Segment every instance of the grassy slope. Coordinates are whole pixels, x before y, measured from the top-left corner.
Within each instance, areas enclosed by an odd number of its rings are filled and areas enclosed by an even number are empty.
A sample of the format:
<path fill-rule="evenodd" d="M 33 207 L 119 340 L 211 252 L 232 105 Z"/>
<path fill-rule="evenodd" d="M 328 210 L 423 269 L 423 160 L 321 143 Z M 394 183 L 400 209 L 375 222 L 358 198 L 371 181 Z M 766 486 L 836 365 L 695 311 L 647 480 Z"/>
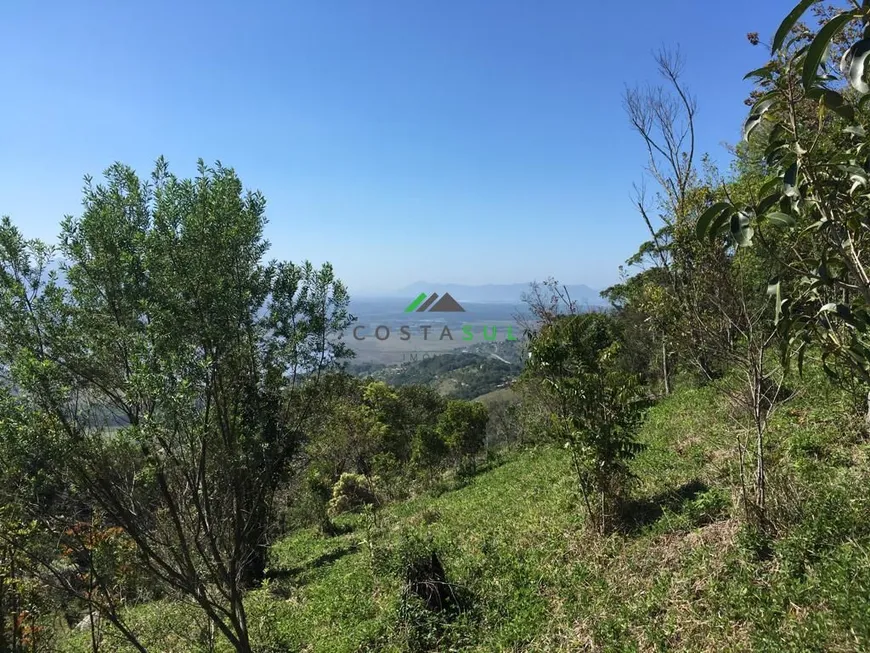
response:
<path fill-rule="evenodd" d="M 750 536 L 733 517 L 731 451 L 734 430 L 720 397 L 710 390 L 685 390 L 652 409 L 641 437 L 650 447 L 635 461 L 635 529 L 602 539 L 585 532 L 564 451 L 549 447 L 512 455 L 506 462 L 439 496 L 422 497 L 388 508 L 379 527 L 370 527 L 363 516 L 346 517 L 347 533 L 327 539 L 312 530 L 301 531 L 275 545 L 271 586 L 251 596 L 251 621 L 256 640 L 294 651 L 404 650 L 410 634 L 431 635 L 420 647 L 484 651 L 679 650 L 849 651 L 870 648 L 870 515 L 868 445 L 858 442 L 840 413 L 839 397 L 810 388 L 781 409 L 770 430 L 781 470 L 789 475 L 772 494 L 781 523 L 792 522 L 771 545 Z M 422 540 L 437 549 L 466 611 L 440 627 L 414 630 L 402 609 L 400 577 L 386 572 L 391 554 Z M 142 611 L 141 624 L 159 650 L 171 650 L 165 636 L 166 622 L 165 607 Z"/>

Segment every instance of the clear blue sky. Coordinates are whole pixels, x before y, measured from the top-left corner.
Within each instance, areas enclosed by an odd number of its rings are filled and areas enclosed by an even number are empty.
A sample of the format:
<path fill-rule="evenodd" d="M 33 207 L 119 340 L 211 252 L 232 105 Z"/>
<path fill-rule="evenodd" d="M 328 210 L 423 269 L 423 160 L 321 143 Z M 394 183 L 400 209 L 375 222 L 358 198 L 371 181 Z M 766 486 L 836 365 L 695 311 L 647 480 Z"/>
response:
<path fill-rule="evenodd" d="M 565 282 L 603 287 L 617 279 L 617 267 L 646 235 L 630 203 L 631 184 L 642 177 L 643 147 L 628 127 L 619 99 L 625 85 L 654 79 L 653 49 L 678 43 L 687 59 L 686 80 L 698 98 L 700 149 L 724 160 L 723 142 L 737 141 L 749 86 L 742 74 L 764 62 L 764 51 L 747 45 L 746 32 L 770 36 L 795 0 L 625 0 L 621 2 L 481 0 L 349 0 L 294 2 L 72 2 L 7 0 L 0 24 L 0 214 L 8 214 L 31 235 L 54 241 L 62 214 L 79 212 L 82 175 L 99 173 L 117 159 L 147 174 L 155 158 L 163 153 L 176 173 L 191 174 L 198 157 L 236 167 L 246 186 L 260 189 L 267 197 L 272 256 L 294 260 L 331 261 L 355 292 L 397 288 L 418 280 L 470 283 L 523 282 L 552 275 Z"/>

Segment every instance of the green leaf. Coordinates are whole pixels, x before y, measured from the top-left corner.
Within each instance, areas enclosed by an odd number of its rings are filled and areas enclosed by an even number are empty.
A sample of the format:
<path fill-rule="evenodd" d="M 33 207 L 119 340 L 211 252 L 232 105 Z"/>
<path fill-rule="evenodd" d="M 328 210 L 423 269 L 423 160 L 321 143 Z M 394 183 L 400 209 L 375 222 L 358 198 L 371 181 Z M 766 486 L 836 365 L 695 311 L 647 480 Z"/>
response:
<path fill-rule="evenodd" d="M 709 237 L 711 241 L 721 232 L 731 217 L 732 211 L 730 210 L 726 210 L 715 219 L 710 226 L 709 231 Z"/>
<path fill-rule="evenodd" d="M 765 160 L 770 167 L 778 164 L 785 165 L 781 159 L 790 158 L 789 155 L 788 143 L 784 142 L 776 142 L 769 145 L 765 152 Z"/>
<path fill-rule="evenodd" d="M 756 215 L 763 215 L 779 202 L 781 196 L 779 192 L 777 192 L 763 198 L 755 208 Z M 781 180 L 774 180 L 779 184 Z"/>
<path fill-rule="evenodd" d="M 747 142 L 751 134 L 761 122 L 763 118 L 763 115 L 750 114 L 744 123 L 742 131 L 742 139 Z"/>
<path fill-rule="evenodd" d="M 788 16 L 784 20 L 781 24 L 776 33 L 773 40 L 771 49 L 772 53 L 776 53 L 780 48 L 788 35 L 808 8 L 820 0 L 801 0 Z"/>
<path fill-rule="evenodd" d="M 749 215 L 743 212 L 738 212 L 731 216 L 730 227 L 732 236 L 739 246 L 746 247 L 751 246 L 751 241 L 754 234 L 754 230 L 750 225 L 750 219 Z"/>
<path fill-rule="evenodd" d="M 768 64 L 750 72 L 745 75 L 743 79 L 745 80 L 749 79 L 753 77 L 757 77 L 761 79 L 770 79 L 772 76 L 772 64 L 768 62 Z"/>
<path fill-rule="evenodd" d="M 710 234 L 710 228 L 715 218 L 726 212 L 730 213 L 733 209 L 732 204 L 725 202 L 717 202 L 707 209 L 698 219 L 696 226 L 696 234 L 698 238 L 703 238 Z"/>
<path fill-rule="evenodd" d="M 759 191 L 759 195 L 764 196 L 779 188 L 781 182 L 779 178 L 775 177 L 766 181 Z"/>
<path fill-rule="evenodd" d="M 870 56 L 870 39 L 865 38 L 852 45 L 846 52 L 842 58 L 840 64 L 840 69 L 842 73 L 848 80 L 851 86 L 861 94 L 866 94 L 870 93 L 870 86 L 864 80 L 864 74 L 867 57 Z"/>
<path fill-rule="evenodd" d="M 793 198 L 797 198 L 798 196 L 797 184 L 798 166 L 797 162 L 790 165 L 785 174 L 783 180 L 783 193 L 786 197 Z"/>
<path fill-rule="evenodd" d="M 808 49 L 804 63 L 803 74 L 803 85 L 807 89 L 812 87 L 816 79 L 819 67 L 827 51 L 831 41 L 838 31 L 842 29 L 847 23 L 855 18 L 856 12 L 852 11 L 840 14 L 831 19 L 821 28 Z"/>
<path fill-rule="evenodd" d="M 822 89 L 821 97 L 825 107 L 847 120 L 852 122 L 855 118 L 855 112 L 854 108 L 847 104 L 842 96 L 837 92 L 827 89 Z"/>
<path fill-rule="evenodd" d="M 827 313 L 834 313 L 848 325 L 853 328 L 864 330 L 866 325 L 860 316 L 854 314 L 848 305 L 835 303 L 830 303 L 825 305 L 820 309 L 818 314 Z"/>
<path fill-rule="evenodd" d="M 766 216 L 765 215 L 765 220 L 775 226 L 784 227 L 791 227 L 795 225 L 796 222 L 793 216 L 780 212 L 774 212 Z"/>
<path fill-rule="evenodd" d="M 747 141 L 752 132 L 761 122 L 765 113 L 774 105 L 776 101 L 774 97 L 766 97 L 755 104 L 750 113 L 750 115 L 745 122 L 743 128 L 743 139 Z"/>
<path fill-rule="evenodd" d="M 782 308 L 781 283 L 778 278 L 774 278 L 768 283 L 767 294 L 775 298 L 775 317 L 774 326 L 778 325 L 783 313 Z"/>

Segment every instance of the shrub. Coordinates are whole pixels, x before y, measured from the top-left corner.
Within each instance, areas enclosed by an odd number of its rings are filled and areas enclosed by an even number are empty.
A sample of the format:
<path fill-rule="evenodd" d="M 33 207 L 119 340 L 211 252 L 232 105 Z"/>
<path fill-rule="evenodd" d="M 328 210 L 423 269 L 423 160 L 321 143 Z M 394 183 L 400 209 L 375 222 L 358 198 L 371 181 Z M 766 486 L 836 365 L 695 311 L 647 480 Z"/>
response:
<path fill-rule="evenodd" d="M 332 498 L 329 503 L 329 513 L 334 516 L 347 512 L 354 511 L 368 505 L 376 505 L 379 501 L 375 487 L 379 481 L 378 477 L 369 478 L 361 474 L 343 473 L 333 487 Z"/>
<path fill-rule="evenodd" d="M 549 424 L 547 431 L 570 452 L 588 518 L 598 531 L 610 528 L 629 479 L 628 461 L 643 449 L 635 439 L 647 402 L 643 397 L 636 378 L 623 372 L 615 363 L 620 344 L 616 337 L 614 320 L 609 314 L 593 314 L 567 315 L 556 318 L 534 335 L 530 347 L 530 361 L 524 374 L 526 384 L 533 387 L 545 410 Z"/>

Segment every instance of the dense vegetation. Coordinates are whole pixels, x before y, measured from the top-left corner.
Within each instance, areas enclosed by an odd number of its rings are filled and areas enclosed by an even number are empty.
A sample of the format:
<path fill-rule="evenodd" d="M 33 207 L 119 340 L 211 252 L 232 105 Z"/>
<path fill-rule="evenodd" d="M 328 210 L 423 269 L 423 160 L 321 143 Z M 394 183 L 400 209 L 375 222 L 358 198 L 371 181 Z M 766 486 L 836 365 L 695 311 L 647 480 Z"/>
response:
<path fill-rule="evenodd" d="M 624 280 L 605 292 L 612 310 L 587 314 L 555 280 L 529 289 L 525 365 L 458 352 L 401 369 L 389 381 L 348 373 L 342 334 L 351 324 L 347 292 L 330 267 L 266 260 L 264 197 L 245 190 L 232 169 L 201 164 L 194 179 L 177 179 L 160 159 L 148 181 L 118 163 L 107 170 L 103 184 L 86 183 L 83 214 L 63 219 L 57 249 L 27 237 L 6 217 L 0 228 L 0 651 L 721 650 L 861 650 L 870 648 L 868 396 L 870 353 L 868 94 L 864 65 L 870 51 L 870 4 L 833 5 L 803 0 L 774 34 L 769 63 L 748 75 L 759 82 L 731 170 L 720 171 L 694 151 L 695 101 L 681 81 L 681 57 L 664 51 L 657 58 L 664 86 L 627 90 L 624 107 L 647 152 L 655 197 L 637 196 L 637 207 L 650 238 L 626 264 Z M 439 378 L 468 368 L 469 357 L 479 373 L 445 390 Z M 468 402 L 517 374 L 515 384 Z"/>
<path fill-rule="evenodd" d="M 424 358 L 397 366 L 364 367 L 354 371 L 358 374 L 385 381 L 394 386 L 421 385 L 431 386 L 447 396 L 464 399 L 472 399 L 506 385 L 519 374 L 522 368 L 521 364 L 510 364 L 495 358 L 472 353 L 449 352 Z"/>

